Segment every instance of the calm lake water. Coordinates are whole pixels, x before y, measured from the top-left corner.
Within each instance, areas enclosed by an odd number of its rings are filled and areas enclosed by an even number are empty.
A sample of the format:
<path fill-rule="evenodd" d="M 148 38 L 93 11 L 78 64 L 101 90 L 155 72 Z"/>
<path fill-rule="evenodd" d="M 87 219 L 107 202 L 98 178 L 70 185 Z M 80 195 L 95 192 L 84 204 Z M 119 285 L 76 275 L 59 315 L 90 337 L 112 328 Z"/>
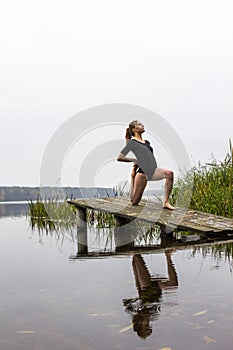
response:
<path fill-rule="evenodd" d="M 115 255 L 109 257 L 72 259 L 77 253 L 77 243 L 73 235 L 69 233 L 60 234 L 40 232 L 36 229 L 32 230 L 30 224 L 30 218 L 26 216 L 27 208 L 26 204 L 0 204 L 0 272 L 1 278 L 0 301 L 0 350 L 110 350 L 114 349 L 133 350 L 154 350 L 166 348 L 174 350 L 194 350 L 201 349 L 232 350 L 233 338 L 233 272 L 232 243 L 224 243 L 207 246 L 192 247 L 166 251 Z M 89 230 L 90 249 L 99 250 L 106 244 L 107 231 L 99 240 L 96 230 Z M 106 245 L 112 249 L 111 242 Z"/>

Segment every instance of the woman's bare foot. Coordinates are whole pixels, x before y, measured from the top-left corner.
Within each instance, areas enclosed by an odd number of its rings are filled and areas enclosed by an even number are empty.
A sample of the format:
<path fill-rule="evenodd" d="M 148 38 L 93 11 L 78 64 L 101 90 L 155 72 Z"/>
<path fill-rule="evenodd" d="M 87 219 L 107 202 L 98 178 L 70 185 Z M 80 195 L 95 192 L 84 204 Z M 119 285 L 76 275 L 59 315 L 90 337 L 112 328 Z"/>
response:
<path fill-rule="evenodd" d="M 174 210 L 176 208 L 174 207 L 168 202 L 164 202 L 163 208 L 166 209 L 170 210 Z"/>

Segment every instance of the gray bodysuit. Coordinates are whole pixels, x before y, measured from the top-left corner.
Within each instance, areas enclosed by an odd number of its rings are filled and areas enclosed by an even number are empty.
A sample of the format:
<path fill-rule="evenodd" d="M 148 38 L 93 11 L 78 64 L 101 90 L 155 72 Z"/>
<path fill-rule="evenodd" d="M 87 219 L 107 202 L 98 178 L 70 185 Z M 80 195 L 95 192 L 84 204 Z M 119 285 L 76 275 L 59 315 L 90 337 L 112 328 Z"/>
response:
<path fill-rule="evenodd" d="M 130 151 L 132 151 L 136 157 L 138 166 L 140 167 L 145 174 L 149 180 L 151 179 L 157 167 L 157 164 L 155 158 L 153 154 L 153 149 L 150 145 L 149 141 L 146 140 L 145 143 L 143 143 L 134 139 L 131 139 L 127 144 L 121 151 L 122 154 L 126 156 Z"/>

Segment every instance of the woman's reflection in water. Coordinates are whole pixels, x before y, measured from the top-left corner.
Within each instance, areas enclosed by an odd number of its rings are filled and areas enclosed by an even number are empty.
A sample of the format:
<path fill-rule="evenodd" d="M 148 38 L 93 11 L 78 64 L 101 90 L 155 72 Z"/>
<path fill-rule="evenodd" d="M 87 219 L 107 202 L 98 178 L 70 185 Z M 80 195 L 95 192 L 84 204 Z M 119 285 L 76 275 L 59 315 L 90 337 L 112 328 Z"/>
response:
<path fill-rule="evenodd" d="M 139 337 L 146 339 L 152 332 L 152 328 L 150 325 L 150 321 L 156 320 L 160 311 L 160 306 L 162 295 L 162 290 L 174 289 L 178 287 L 178 282 L 177 275 L 171 257 L 173 250 L 165 251 L 167 266 L 168 278 L 153 278 L 150 274 L 143 258 L 140 254 L 135 254 L 132 262 L 136 285 L 138 292 L 138 298 L 124 299 L 123 302 L 127 312 L 132 315 L 133 328 Z"/>

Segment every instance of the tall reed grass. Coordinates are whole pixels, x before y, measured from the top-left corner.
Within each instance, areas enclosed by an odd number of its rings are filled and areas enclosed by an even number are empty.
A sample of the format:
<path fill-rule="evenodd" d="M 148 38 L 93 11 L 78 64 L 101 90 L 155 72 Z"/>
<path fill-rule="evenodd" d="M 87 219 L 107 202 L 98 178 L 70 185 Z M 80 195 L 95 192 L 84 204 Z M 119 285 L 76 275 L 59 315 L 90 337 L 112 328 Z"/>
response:
<path fill-rule="evenodd" d="M 113 190 L 114 196 L 128 196 L 129 194 L 129 190 L 127 189 L 128 183 L 128 181 L 125 181 L 123 182 L 117 186 L 113 187 Z"/>
<path fill-rule="evenodd" d="M 36 228 L 40 230 L 45 230 L 46 232 L 59 231 L 70 229 L 77 226 L 76 213 L 76 207 L 65 202 L 60 202 L 55 199 L 49 199 L 45 201 L 38 200 L 35 202 L 29 202 L 29 210 L 28 215 L 30 218 L 30 223 L 32 229 Z M 113 214 L 102 212 L 95 211 L 90 209 L 91 210 L 87 210 L 87 221 L 88 225 L 92 225 L 98 228 L 110 228 L 115 226 L 115 218 Z"/>
<path fill-rule="evenodd" d="M 30 218 L 31 229 L 37 229 L 40 231 L 52 232 L 55 231 L 57 232 L 65 229 L 68 230 L 75 226 L 76 220 L 75 221 L 76 214 L 75 207 L 69 205 L 65 202 L 60 202 L 54 199 L 48 199 L 44 201 L 38 200 L 35 202 L 29 202 L 29 210 L 28 215 Z"/>
<path fill-rule="evenodd" d="M 228 153 L 223 161 L 217 161 L 213 156 L 211 162 L 202 165 L 199 163 L 197 167 L 194 167 L 185 174 L 183 178 L 179 179 L 174 186 L 172 196 L 172 202 L 173 204 L 177 203 L 178 197 L 179 196 L 179 204 L 177 205 L 186 207 L 188 202 L 188 207 L 192 209 L 223 216 L 231 218 L 233 217 L 233 153 L 232 144 L 230 140 L 230 152 Z M 182 196 L 179 195 L 180 190 L 182 192 Z"/>

